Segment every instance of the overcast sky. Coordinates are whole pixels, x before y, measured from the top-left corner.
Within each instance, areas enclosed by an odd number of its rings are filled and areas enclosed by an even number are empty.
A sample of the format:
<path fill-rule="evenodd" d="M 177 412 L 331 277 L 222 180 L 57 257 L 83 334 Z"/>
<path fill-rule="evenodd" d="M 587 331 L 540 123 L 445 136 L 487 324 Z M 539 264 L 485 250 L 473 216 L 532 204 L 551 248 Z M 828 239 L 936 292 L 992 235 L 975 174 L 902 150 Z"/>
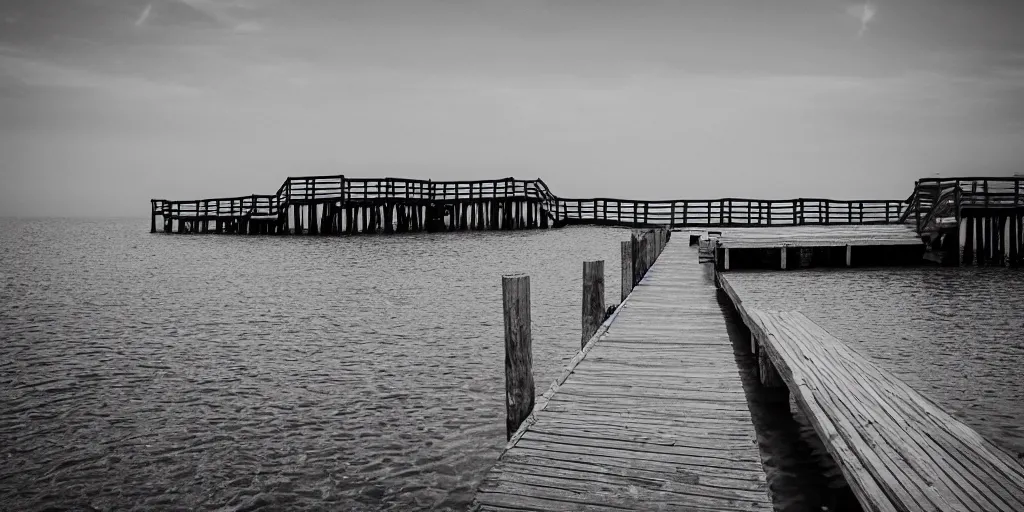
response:
<path fill-rule="evenodd" d="M 274 192 L 287 175 L 335 174 L 451 179 L 543 177 L 557 195 L 641 198 L 764 197 L 906 198 L 915 178 L 939 175 L 1011 175 L 1024 170 L 1024 9 L 1023 0 L 889 0 L 868 4 L 829 0 L 0 0 L 0 215 L 147 215 L 150 197 L 179 199 Z"/>

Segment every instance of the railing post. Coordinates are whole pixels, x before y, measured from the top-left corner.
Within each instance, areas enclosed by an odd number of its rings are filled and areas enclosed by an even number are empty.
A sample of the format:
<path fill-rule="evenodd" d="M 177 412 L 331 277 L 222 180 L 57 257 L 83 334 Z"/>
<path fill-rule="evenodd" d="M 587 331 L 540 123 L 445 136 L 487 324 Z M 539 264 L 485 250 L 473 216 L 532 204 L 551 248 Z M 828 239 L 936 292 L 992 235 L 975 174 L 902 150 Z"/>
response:
<path fill-rule="evenodd" d="M 530 414 L 534 406 L 535 388 L 532 372 L 532 350 L 531 311 L 529 277 L 525 275 L 518 274 L 502 276 L 503 312 L 505 340 L 505 364 L 507 427 L 507 439 L 511 439 L 522 423 Z"/>
<path fill-rule="evenodd" d="M 587 341 L 592 337 L 603 322 L 605 313 L 604 296 L 604 260 L 583 262 L 582 305 L 582 327 L 581 348 L 586 345 Z"/>
<path fill-rule="evenodd" d="M 156 204 L 157 200 L 151 200 L 151 233 L 156 233 L 156 209 L 157 211 Z"/>

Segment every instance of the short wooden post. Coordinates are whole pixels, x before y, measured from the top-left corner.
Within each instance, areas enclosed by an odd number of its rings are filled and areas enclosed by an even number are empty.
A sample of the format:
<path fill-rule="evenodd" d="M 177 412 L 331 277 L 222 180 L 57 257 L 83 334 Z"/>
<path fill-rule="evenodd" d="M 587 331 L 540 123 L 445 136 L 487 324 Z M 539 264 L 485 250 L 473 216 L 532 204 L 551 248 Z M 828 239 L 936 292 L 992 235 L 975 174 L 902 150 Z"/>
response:
<path fill-rule="evenodd" d="M 520 274 L 502 276 L 503 309 L 505 341 L 505 365 L 507 420 L 507 439 L 511 438 L 525 419 L 530 415 L 534 406 L 535 388 L 532 372 L 532 353 L 531 310 L 529 276 Z"/>
<path fill-rule="evenodd" d="M 780 269 L 785 270 L 787 267 L 787 249 L 784 245 L 780 249 Z"/>
<path fill-rule="evenodd" d="M 632 289 L 633 274 L 632 247 L 631 241 L 621 241 L 621 300 L 625 300 Z"/>
<path fill-rule="evenodd" d="M 156 201 L 151 199 L 151 233 L 156 233 Z"/>
<path fill-rule="evenodd" d="M 846 267 L 850 267 L 852 263 L 852 246 L 850 245 L 846 245 Z"/>
<path fill-rule="evenodd" d="M 605 310 L 604 297 L 604 260 L 583 262 L 582 325 L 581 347 L 586 345 L 587 341 L 595 334 L 598 328 L 604 321 Z"/>
<path fill-rule="evenodd" d="M 724 265 L 723 270 L 729 270 L 730 268 L 730 252 L 728 248 L 724 248 Z"/>

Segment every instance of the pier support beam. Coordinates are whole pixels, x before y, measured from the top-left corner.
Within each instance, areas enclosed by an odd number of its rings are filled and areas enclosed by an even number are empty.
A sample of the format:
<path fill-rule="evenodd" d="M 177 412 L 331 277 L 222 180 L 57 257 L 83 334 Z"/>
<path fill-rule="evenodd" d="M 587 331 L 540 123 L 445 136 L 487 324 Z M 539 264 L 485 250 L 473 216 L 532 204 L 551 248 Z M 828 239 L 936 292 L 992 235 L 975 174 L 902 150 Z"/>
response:
<path fill-rule="evenodd" d="M 604 295 L 604 260 L 584 262 L 583 266 L 582 303 L 582 328 L 581 347 L 585 346 L 587 342 L 595 333 L 604 320 L 605 311 Z"/>
<path fill-rule="evenodd" d="M 531 311 L 529 277 L 524 274 L 502 276 L 503 309 L 505 341 L 505 365 L 507 420 L 507 440 L 511 438 L 525 419 L 529 416 L 534 406 L 535 388 L 532 372 L 532 352 Z"/>

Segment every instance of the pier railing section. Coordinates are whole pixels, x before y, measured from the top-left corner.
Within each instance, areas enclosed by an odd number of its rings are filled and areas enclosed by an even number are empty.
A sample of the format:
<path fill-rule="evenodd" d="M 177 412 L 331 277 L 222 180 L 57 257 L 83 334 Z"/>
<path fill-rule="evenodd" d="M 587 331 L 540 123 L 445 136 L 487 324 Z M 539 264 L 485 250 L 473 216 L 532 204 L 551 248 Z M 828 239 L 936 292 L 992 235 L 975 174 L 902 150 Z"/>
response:
<path fill-rule="evenodd" d="M 905 221 L 907 201 L 885 200 L 838 200 L 815 198 L 776 200 L 736 198 L 652 201 L 605 198 L 583 199 L 562 198 L 554 195 L 543 180 L 520 180 L 513 178 L 472 181 L 442 181 L 390 178 L 352 178 L 337 176 L 289 177 L 273 195 L 257 195 L 182 201 L 152 199 L 151 231 L 157 231 L 157 215 L 163 219 L 165 232 L 287 233 L 303 231 L 302 221 L 307 233 L 345 233 L 387 228 L 397 222 L 412 230 L 433 227 L 449 229 L 510 229 L 584 224 L 635 227 L 716 227 L 723 226 L 746 227 L 804 225 L 887 224 Z M 353 222 L 366 229 L 345 229 L 341 225 Z M 311 229 L 326 223 L 331 228 Z M 301 206 L 305 208 L 306 215 L 298 213 Z M 293 225 L 289 230 L 289 208 Z"/>
<path fill-rule="evenodd" d="M 709 200 L 686 200 L 642 201 L 605 198 L 587 199 L 570 199 L 556 198 L 555 218 L 564 223 L 628 226 L 715 227 L 733 226 L 738 227 L 859 224 L 886 224 L 899 222 L 905 207 L 904 201 L 886 200 L 838 200 L 811 198 L 772 200 L 729 198 Z"/>

